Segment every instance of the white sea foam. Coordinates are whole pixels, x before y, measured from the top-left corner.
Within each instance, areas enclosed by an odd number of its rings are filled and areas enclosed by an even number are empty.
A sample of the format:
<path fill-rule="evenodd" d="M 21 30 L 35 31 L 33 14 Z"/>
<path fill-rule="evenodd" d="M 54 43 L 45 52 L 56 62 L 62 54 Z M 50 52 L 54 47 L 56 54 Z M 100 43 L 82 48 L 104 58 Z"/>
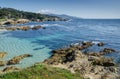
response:
<path fill-rule="evenodd" d="M 49 27 L 50 26 L 62 26 L 64 25 L 56 24 L 42 24 L 41 26 Z"/>

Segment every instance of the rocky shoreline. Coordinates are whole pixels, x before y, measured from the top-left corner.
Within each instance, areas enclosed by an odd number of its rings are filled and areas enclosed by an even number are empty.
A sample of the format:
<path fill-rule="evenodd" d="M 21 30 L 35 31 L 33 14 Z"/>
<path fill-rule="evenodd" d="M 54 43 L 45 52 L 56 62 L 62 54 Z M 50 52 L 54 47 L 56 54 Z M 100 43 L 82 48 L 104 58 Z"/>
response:
<path fill-rule="evenodd" d="M 120 79 L 120 69 L 117 63 L 113 61 L 115 60 L 114 59 L 110 57 L 106 57 L 105 55 L 113 53 L 117 53 L 118 52 L 114 49 L 110 48 L 103 48 L 101 51 L 97 52 L 90 52 L 84 53 L 83 50 L 85 50 L 90 47 L 96 45 L 99 47 L 106 45 L 102 42 L 98 43 L 99 44 L 95 44 L 92 42 L 80 42 L 82 43 L 74 44 L 70 45 L 70 46 L 58 49 L 52 51 L 53 53 L 53 55 L 49 58 L 43 61 L 44 62 L 36 63 L 37 64 L 46 64 L 50 66 L 55 67 L 63 68 L 69 70 L 73 73 L 77 73 L 81 74 L 84 78 L 85 79 Z M 1 74 L 3 74 L 8 72 L 19 71 L 23 69 L 19 68 L 18 68 L 14 66 L 10 66 L 12 65 L 19 64 L 21 60 L 27 57 L 32 57 L 32 55 L 28 54 L 24 54 L 22 55 L 21 55 L 14 57 L 11 59 L 7 61 L 0 61 L 0 66 L 4 66 L 7 65 L 7 67 L 0 71 Z M 5 52 L 0 52 L 0 58 L 2 58 L 6 56 L 8 54 Z"/>
<path fill-rule="evenodd" d="M 7 20 L 0 22 L 0 26 L 3 27 L 9 25 L 10 25 L 23 24 L 31 21 L 27 19 L 20 19 L 16 20 L 8 19 Z"/>
<path fill-rule="evenodd" d="M 115 53 L 116 51 L 116 50 L 109 48 L 104 48 L 102 51 L 98 52 L 91 52 L 83 53 L 82 50 L 86 49 L 96 44 L 92 43 L 93 42 L 84 42 L 80 45 L 72 45 L 66 48 L 56 49 L 58 50 L 53 50 L 53 55 L 48 59 L 44 61 L 44 63 L 50 65 L 54 67 L 58 67 L 67 69 L 74 73 L 77 72 L 78 72 L 83 75 L 84 78 L 87 79 L 120 79 L 120 69 L 117 65 L 117 63 L 115 63 L 113 58 L 103 56 L 111 53 Z M 102 46 L 105 44 L 103 43 L 98 43 L 98 46 Z"/>
<path fill-rule="evenodd" d="M 6 27 L 0 28 L 1 32 L 3 30 L 4 31 L 5 30 L 14 31 L 18 30 L 27 31 L 31 29 L 32 30 L 33 30 L 46 29 L 46 27 L 38 26 L 31 27 L 29 26 L 16 26 L 12 27 Z"/>

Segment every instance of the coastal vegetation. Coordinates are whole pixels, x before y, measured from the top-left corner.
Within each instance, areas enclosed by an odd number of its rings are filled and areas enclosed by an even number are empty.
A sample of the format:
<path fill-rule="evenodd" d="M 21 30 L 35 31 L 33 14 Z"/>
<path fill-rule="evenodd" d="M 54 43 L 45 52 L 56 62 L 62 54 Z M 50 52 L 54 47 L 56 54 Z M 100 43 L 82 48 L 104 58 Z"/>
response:
<path fill-rule="evenodd" d="M 15 72 L 4 74 L 0 76 L 1 79 L 17 79 L 15 78 L 20 79 L 83 79 L 83 77 L 78 73 L 72 73 L 68 70 L 59 68 L 55 68 L 47 65 L 41 64 L 37 64 L 33 66 L 19 71 L 20 72 Z"/>
<path fill-rule="evenodd" d="M 36 20 L 43 21 L 49 21 L 54 20 L 52 21 L 58 20 L 62 20 L 62 18 L 55 16 L 51 16 L 43 14 L 30 12 L 22 11 L 11 8 L 0 8 L 0 21 L 3 21 L 7 19 L 14 19 L 15 20 L 20 19 L 24 19 L 22 18 L 27 19 L 28 19 L 32 21 L 38 21 Z"/>
<path fill-rule="evenodd" d="M 10 25 L 22 24 L 32 21 L 40 22 L 45 21 L 64 21 L 68 20 L 68 19 L 56 16 L 43 14 L 31 12 L 16 10 L 18 9 L 8 8 L 0 8 L 0 27 L 4 27 L 8 25 Z"/>

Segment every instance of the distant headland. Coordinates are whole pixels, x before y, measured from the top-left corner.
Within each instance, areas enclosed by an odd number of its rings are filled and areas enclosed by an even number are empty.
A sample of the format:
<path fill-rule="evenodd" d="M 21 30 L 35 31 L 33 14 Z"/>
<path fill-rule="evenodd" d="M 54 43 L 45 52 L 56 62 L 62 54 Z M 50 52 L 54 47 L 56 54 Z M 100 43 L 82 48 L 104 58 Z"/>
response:
<path fill-rule="evenodd" d="M 21 23 L 25 23 L 31 21 L 35 21 L 39 22 L 46 21 L 64 21 L 67 19 L 56 16 L 52 16 L 44 14 L 30 12 L 22 11 L 16 9 L 10 8 L 0 8 L 0 26 L 8 25 L 9 24 L 13 24 L 13 25 Z"/>

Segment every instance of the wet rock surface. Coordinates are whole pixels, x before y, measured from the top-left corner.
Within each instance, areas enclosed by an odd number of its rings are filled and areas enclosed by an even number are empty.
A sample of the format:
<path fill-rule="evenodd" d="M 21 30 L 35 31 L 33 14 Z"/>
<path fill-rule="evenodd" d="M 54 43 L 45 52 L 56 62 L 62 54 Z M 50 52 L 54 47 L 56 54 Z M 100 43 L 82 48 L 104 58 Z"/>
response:
<path fill-rule="evenodd" d="M 111 48 L 104 48 L 102 52 L 110 53 L 115 52 L 116 52 L 116 50 Z"/>
<path fill-rule="evenodd" d="M 39 26 L 29 27 L 31 26 L 17 26 L 13 27 L 4 27 L 3 29 L 9 30 L 12 31 L 20 30 L 25 31 L 32 29 L 33 30 L 38 30 L 42 28 L 45 29 L 45 27 Z"/>
<path fill-rule="evenodd" d="M 104 46 L 106 44 L 102 42 L 101 42 L 96 45 L 100 46 Z"/>
<path fill-rule="evenodd" d="M 113 58 L 107 57 L 106 57 L 103 55 L 109 54 L 113 52 L 115 52 L 115 50 L 113 49 L 108 48 L 104 48 L 102 52 L 94 52 L 90 53 L 92 52 L 87 52 L 87 54 L 83 53 L 82 50 L 86 49 L 94 45 L 92 42 L 84 42 L 83 44 L 83 42 L 79 45 L 72 45 L 68 47 L 63 48 L 55 50 L 53 50 L 53 55 L 48 59 L 43 62 L 44 63 L 51 65 L 55 67 L 65 68 L 71 71 L 72 72 L 78 72 L 83 75 L 85 79 L 115 79 L 120 78 L 119 68 L 120 70 L 120 68 L 116 66 L 116 63 L 115 63 Z"/>
<path fill-rule="evenodd" d="M 43 27 L 41 26 L 35 26 L 31 29 L 34 30 L 38 30 Z"/>
<path fill-rule="evenodd" d="M 14 57 L 6 63 L 8 64 L 6 65 L 18 64 L 19 64 L 21 60 L 27 57 L 32 57 L 32 55 L 28 54 L 24 54 L 22 55 L 21 55 Z"/>

